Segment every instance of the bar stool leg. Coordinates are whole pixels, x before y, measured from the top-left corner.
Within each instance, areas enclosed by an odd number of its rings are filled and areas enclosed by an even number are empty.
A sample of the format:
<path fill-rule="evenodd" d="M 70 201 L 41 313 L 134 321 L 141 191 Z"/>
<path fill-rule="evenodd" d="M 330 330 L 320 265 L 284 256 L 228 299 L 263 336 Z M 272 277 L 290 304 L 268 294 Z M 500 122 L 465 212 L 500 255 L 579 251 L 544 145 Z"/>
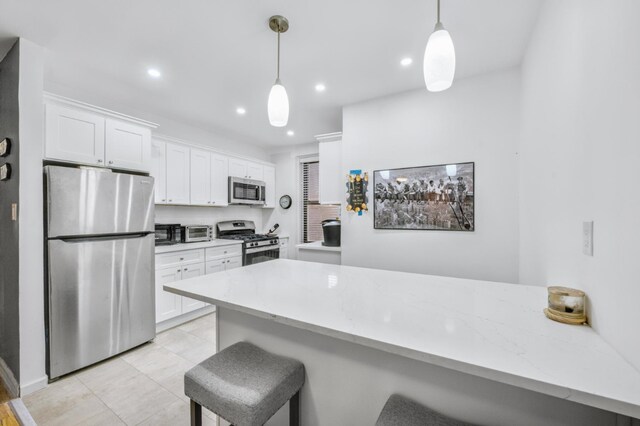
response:
<path fill-rule="evenodd" d="M 291 426 L 300 426 L 300 404 L 299 391 L 290 399 L 289 404 L 290 417 L 289 421 Z"/>
<path fill-rule="evenodd" d="M 190 402 L 191 424 L 191 426 L 202 426 L 202 406 L 191 399 Z"/>

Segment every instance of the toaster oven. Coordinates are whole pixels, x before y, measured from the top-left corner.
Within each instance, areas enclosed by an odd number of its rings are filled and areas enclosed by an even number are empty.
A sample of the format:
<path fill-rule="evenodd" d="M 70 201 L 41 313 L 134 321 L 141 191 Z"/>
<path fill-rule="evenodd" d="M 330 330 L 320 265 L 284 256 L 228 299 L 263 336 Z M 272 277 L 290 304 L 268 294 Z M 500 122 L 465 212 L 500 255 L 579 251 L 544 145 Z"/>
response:
<path fill-rule="evenodd" d="M 193 242 L 202 242 L 211 241 L 213 238 L 213 227 L 208 225 L 186 225 L 182 227 L 182 242 L 186 243 Z"/>

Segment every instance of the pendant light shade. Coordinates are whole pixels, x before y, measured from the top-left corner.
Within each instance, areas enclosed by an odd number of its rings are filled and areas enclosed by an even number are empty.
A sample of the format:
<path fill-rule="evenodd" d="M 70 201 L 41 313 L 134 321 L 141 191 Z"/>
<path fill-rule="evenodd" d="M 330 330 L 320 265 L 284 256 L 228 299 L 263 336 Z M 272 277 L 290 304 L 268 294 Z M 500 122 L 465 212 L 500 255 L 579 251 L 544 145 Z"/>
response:
<path fill-rule="evenodd" d="M 275 127 L 282 127 L 287 126 L 289 114 L 289 102 L 287 92 L 280 80 L 280 34 L 287 31 L 289 27 L 288 20 L 282 16 L 277 15 L 271 17 L 269 21 L 269 26 L 273 31 L 277 33 L 277 75 L 276 80 L 271 89 L 268 100 L 268 116 L 271 125 Z"/>
<path fill-rule="evenodd" d="M 289 102 L 287 93 L 285 88 L 281 83 L 279 79 L 277 79 L 270 92 L 268 100 L 268 113 L 270 124 L 275 127 L 283 127 L 287 125 L 289 113 Z"/>
<path fill-rule="evenodd" d="M 423 70 L 425 83 L 428 90 L 432 92 L 438 92 L 443 91 L 451 87 L 454 79 L 456 64 L 455 50 L 452 38 L 440 21 L 440 0 L 438 0 L 438 21 L 433 32 L 430 36 L 425 50 Z"/>

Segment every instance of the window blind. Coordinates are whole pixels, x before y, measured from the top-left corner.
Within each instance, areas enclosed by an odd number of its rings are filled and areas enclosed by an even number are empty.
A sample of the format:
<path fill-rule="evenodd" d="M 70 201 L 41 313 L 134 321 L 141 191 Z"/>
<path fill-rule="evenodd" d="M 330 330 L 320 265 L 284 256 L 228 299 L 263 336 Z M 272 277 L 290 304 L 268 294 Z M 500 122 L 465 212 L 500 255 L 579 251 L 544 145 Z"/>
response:
<path fill-rule="evenodd" d="M 334 219 L 339 218 L 340 212 L 340 204 L 319 204 L 319 161 L 312 161 L 302 163 L 302 200 L 303 204 L 302 213 L 303 243 L 319 241 L 323 241 L 322 221 L 328 219 Z"/>

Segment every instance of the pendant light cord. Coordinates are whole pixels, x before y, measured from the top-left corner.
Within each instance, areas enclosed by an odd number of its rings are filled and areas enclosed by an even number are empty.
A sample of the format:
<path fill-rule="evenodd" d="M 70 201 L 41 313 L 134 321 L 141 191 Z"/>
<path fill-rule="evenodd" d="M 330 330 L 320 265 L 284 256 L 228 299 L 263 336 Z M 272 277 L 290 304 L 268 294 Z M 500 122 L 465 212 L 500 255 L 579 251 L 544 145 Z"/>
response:
<path fill-rule="evenodd" d="M 280 29 L 278 29 L 277 36 L 277 79 L 279 82 L 280 63 Z"/>
<path fill-rule="evenodd" d="M 442 22 L 440 20 L 440 0 L 437 0 L 437 23 L 438 23 Z"/>

